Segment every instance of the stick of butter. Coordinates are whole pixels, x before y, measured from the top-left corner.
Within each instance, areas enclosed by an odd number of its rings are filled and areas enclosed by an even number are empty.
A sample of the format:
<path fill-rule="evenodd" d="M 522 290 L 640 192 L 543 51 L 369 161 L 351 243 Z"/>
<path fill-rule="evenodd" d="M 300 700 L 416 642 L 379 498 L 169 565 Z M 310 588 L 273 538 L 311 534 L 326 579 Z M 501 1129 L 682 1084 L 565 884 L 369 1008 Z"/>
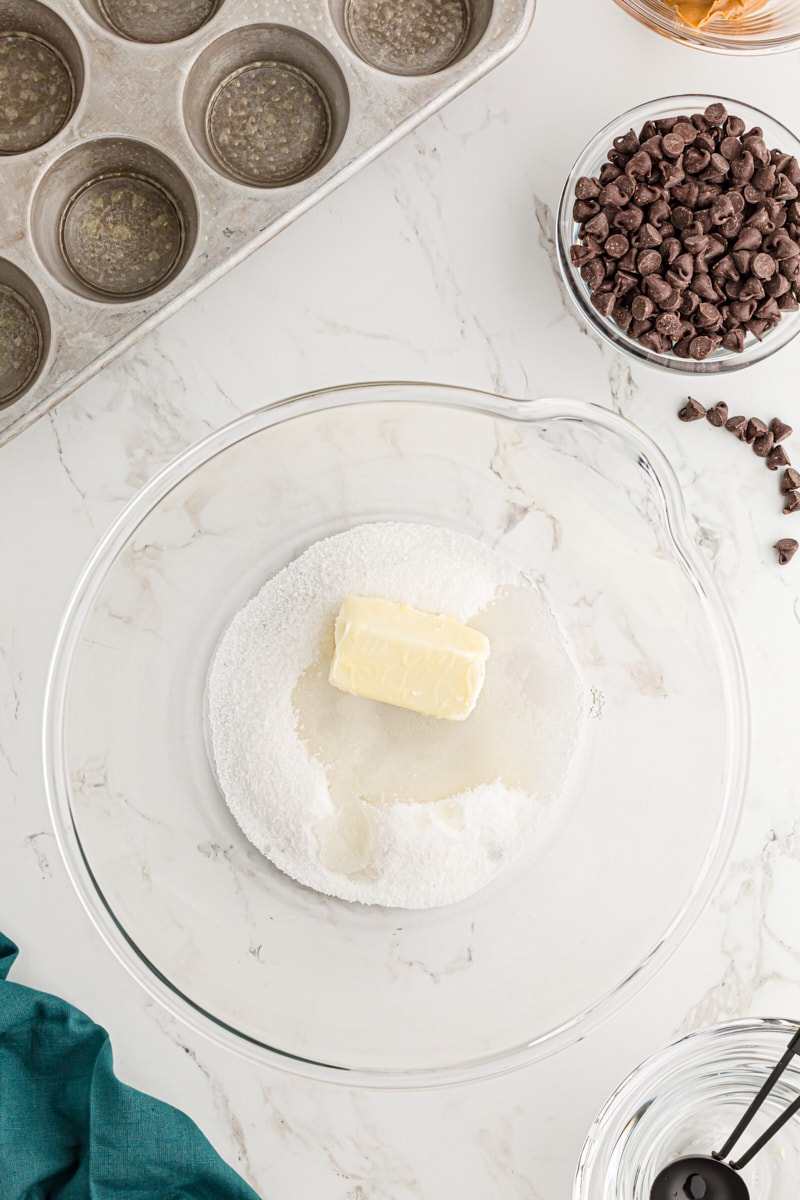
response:
<path fill-rule="evenodd" d="M 449 616 L 424 612 L 380 598 L 349 596 L 343 602 L 335 624 L 335 649 L 328 681 L 340 690 L 362 697 L 395 705 L 423 714 L 460 722 L 473 711 L 483 684 L 491 645 L 484 634 Z"/>

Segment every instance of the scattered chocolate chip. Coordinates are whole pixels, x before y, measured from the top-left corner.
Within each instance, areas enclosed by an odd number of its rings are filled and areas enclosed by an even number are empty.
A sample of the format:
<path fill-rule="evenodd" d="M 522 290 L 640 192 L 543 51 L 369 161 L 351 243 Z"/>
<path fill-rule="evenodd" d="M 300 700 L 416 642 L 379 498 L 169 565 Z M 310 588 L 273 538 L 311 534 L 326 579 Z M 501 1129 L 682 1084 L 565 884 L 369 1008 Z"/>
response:
<path fill-rule="evenodd" d="M 748 421 L 745 439 L 748 444 L 752 444 L 757 438 L 763 435 L 767 432 L 767 424 L 758 418 L 752 418 Z"/>
<path fill-rule="evenodd" d="M 685 406 L 679 410 L 678 416 L 681 421 L 690 422 L 701 419 L 707 415 L 705 407 L 692 397 L 688 397 Z"/>
<path fill-rule="evenodd" d="M 798 543 L 795 539 L 787 538 L 783 538 L 774 544 L 774 548 L 778 554 L 778 561 L 779 565 L 785 565 L 792 559 L 798 548 Z"/>
<path fill-rule="evenodd" d="M 770 429 L 774 437 L 775 444 L 779 444 L 788 438 L 793 432 L 792 428 L 775 417 L 770 424 Z"/>
<path fill-rule="evenodd" d="M 766 462 L 768 469 L 773 471 L 790 465 L 790 461 L 783 446 L 780 445 L 773 448 L 767 457 Z"/>
<path fill-rule="evenodd" d="M 782 512 L 787 515 L 800 509 L 800 491 L 792 490 L 788 495 Z"/>
<path fill-rule="evenodd" d="M 781 492 L 786 495 L 795 490 L 800 489 L 800 472 L 790 467 L 784 473 L 781 483 Z"/>
<path fill-rule="evenodd" d="M 772 433 L 768 431 L 755 439 L 753 443 L 753 451 L 759 457 L 765 458 L 769 455 L 773 448 L 774 439 Z"/>
<path fill-rule="evenodd" d="M 740 415 L 731 417 L 727 420 L 725 425 L 726 429 L 735 435 L 739 440 L 744 441 L 746 433 L 747 421 L 746 417 Z"/>
<path fill-rule="evenodd" d="M 719 402 L 707 410 L 706 417 L 711 425 L 718 428 L 723 426 L 726 422 L 728 413 L 728 405 L 724 402 Z"/>

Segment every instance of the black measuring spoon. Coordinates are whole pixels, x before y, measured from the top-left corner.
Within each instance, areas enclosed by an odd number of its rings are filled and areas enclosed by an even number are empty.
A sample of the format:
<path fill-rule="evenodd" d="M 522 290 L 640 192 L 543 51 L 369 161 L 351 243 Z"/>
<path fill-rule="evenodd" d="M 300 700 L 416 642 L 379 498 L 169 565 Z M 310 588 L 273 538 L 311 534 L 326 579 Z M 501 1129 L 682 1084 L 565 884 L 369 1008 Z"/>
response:
<path fill-rule="evenodd" d="M 800 1109 L 799 1095 L 742 1156 L 732 1163 L 725 1160 L 795 1054 L 800 1054 L 800 1028 L 792 1038 L 785 1052 L 770 1074 L 721 1150 L 709 1156 L 699 1155 L 684 1157 L 669 1164 L 658 1173 L 651 1187 L 649 1200 L 749 1200 L 749 1190 L 739 1172 L 763 1147 Z"/>

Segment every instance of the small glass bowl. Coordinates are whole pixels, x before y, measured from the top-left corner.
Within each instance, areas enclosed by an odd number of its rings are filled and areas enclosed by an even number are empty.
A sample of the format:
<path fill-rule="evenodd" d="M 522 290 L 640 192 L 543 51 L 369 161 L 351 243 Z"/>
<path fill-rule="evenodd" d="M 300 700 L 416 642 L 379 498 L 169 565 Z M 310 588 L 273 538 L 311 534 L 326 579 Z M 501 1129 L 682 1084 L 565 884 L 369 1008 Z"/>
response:
<path fill-rule="evenodd" d="M 666 1164 L 686 1155 L 710 1154 L 723 1145 L 797 1030 L 797 1023 L 778 1019 L 746 1019 L 713 1026 L 686 1036 L 644 1062 L 625 1079 L 608 1100 L 591 1127 L 583 1148 L 575 1177 L 573 1200 L 648 1200 L 653 1179 Z M 800 1172 L 800 1119 L 790 1120 L 741 1172 L 752 1200 L 795 1200 Z M 756 1139 L 800 1094 L 800 1061 L 793 1059 L 735 1147 L 734 1157 L 748 1149 Z"/>
<path fill-rule="evenodd" d="M 690 29 L 662 0 L 615 0 L 622 9 L 653 30 L 673 40 L 691 47 L 719 53 L 763 54 L 793 50 L 800 46 L 800 9 L 795 0 L 768 0 L 763 8 L 738 22 L 716 17 L 701 30 Z"/>
<path fill-rule="evenodd" d="M 800 331 L 800 311 L 785 314 L 780 323 L 760 341 L 750 334 L 741 353 L 720 349 L 703 361 L 684 359 L 672 353 L 657 353 L 642 346 L 625 332 L 610 318 L 603 317 L 592 305 L 590 289 L 570 260 L 570 247 L 577 243 L 579 223 L 572 218 L 576 182 L 583 176 L 597 176 L 615 139 L 633 128 L 637 133 L 646 122 L 677 115 L 703 112 L 710 104 L 721 101 L 732 115 L 739 115 L 750 127 L 761 126 L 768 145 L 800 158 L 800 140 L 789 130 L 769 115 L 738 100 L 717 96 L 688 94 L 661 98 L 631 109 L 605 126 L 581 152 L 566 182 L 560 201 L 557 222 L 557 250 L 559 266 L 568 291 L 586 322 L 607 341 L 639 361 L 661 368 L 689 375 L 707 375 L 737 370 L 768 357 L 791 341 Z"/>

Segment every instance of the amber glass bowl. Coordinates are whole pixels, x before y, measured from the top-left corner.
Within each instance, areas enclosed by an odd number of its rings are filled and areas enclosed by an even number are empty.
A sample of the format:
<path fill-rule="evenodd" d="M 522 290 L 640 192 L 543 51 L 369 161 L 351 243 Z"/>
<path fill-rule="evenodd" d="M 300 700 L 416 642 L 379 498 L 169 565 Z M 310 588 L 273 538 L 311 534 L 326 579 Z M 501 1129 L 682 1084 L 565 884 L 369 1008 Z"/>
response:
<path fill-rule="evenodd" d="M 620 7 L 653 30 L 683 44 L 700 49 L 722 53 L 762 54 L 797 49 L 800 45 L 800 4 L 795 0 L 769 0 L 759 9 L 743 19 L 735 20 L 716 17 L 701 29 L 697 30 L 687 26 L 663 0 L 616 0 Z"/>

